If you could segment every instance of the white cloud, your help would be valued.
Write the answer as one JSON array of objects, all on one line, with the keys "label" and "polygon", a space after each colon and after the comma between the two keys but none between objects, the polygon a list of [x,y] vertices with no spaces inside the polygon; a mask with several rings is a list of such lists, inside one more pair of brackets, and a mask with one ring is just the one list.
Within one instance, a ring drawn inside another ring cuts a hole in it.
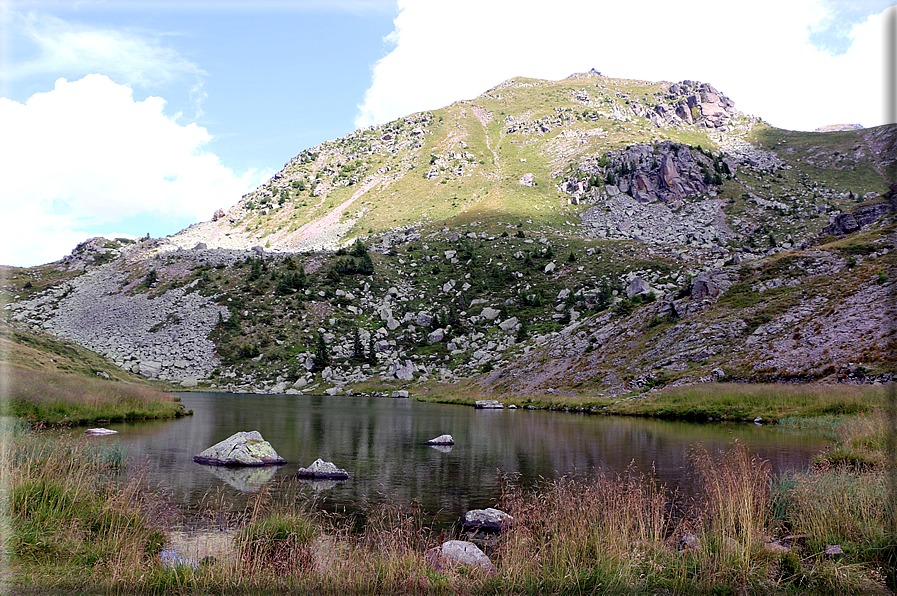
[{"label": "white cloud", "polygon": [[851,31],[853,43],[843,55],[834,56],[810,43],[809,34],[829,13],[823,0],[758,0],[750,4],[699,0],[675,3],[664,1],[620,3],[522,0],[511,5],[500,0],[399,0],[400,12],[395,20],[395,30],[388,38],[396,47],[373,67],[372,80],[355,121],[359,127],[384,122],[415,111],[439,108],[456,100],[474,97],[501,81],[518,75],[555,80],[593,67],[609,76],[655,80],[693,79],[711,83],[734,100],[740,110],[763,117],[775,125],[795,129],[811,129],[830,123],[858,122],[868,126],[881,124],[881,15],[871,17]]},{"label": "white cloud", "polygon": [[9,15],[13,26],[6,30],[21,36],[35,51],[33,56],[9,65],[1,76],[14,80],[41,74],[69,74],[77,76],[95,72],[101,72],[127,84],[147,86],[169,82],[183,75],[205,75],[198,66],[179,55],[175,50],[165,47],[137,32],[124,30],[104,29],[72,23],[43,13]]},{"label": "white cloud", "polygon": [[261,180],[261,175],[253,170],[239,176],[219,162],[218,157],[201,149],[212,138],[205,129],[193,123],[182,126],[163,113],[164,99],[153,97],[134,102],[130,87],[118,85],[104,75],[90,75],[72,83],[60,78],[52,91],[34,95],[24,104],[0,97],[0,130],[4,130],[4,141],[0,147],[0,161],[5,169],[0,181],[6,230],[0,238],[0,263],[27,266],[57,259],[89,235],[85,229],[108,228],[125,218],[141,215],[174,219],[207,220],[218,207],[228,207]]}]

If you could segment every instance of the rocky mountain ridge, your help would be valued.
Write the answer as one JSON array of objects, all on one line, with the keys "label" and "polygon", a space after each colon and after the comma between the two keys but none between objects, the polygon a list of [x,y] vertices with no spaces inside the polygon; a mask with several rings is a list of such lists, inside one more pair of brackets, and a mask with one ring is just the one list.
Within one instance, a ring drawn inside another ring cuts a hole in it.
[{"label": "rocky mountain ridge", "polygon": [[513,78],[474,99],[359,131],[302,152],[279,173],[232,208],[168,238],[135,242],[91,239],[61,262],[16,273],[0,295],[10,324],[61,336],[103,354],[123,369],[175,383],[260,392],[423,391],[437,383],[473,383],[483,392],[625,396],[660,386],[723,378],[753,380],[887,379],[893,364],[893,229],[895,189],[884,182],[897,160],[896,127],[823,133],[782,132],[736,110],[732,101],[708,84],[686,81],[677,84],[611,79],[590,71],[556,82]]}]

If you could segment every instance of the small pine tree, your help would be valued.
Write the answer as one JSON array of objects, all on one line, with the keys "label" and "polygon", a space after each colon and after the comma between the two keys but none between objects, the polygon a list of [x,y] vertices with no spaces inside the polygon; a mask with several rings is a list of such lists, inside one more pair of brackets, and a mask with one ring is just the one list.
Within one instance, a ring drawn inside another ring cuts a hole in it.
[{"label": "small pine tree", "polygon": [[521,318],[519,326],[516,333],[516,340],[518,343],[523,342],[527,339],[528,335],[528,327],[527,323],[525,319]]},{"label": "small pine tree", "polygon": [[371,333],[369,337],[368,348],[368,352],[366,360],[372,366],[377,364],[376,344],[375,341],[374,333]]},{"label": "small pine tree", "polygon": [[363,346],[361,341],[360,334],[358,327],[355,326],[353,336],[353,354],[352,359],[359,361],[363,361],[365,358]]},{"label": "small pine tree", "polygon": [[317,337],[315,353],[313,359],[313,372],[320,372],[330,365],[330,356],[323,335],[319,333]]}]

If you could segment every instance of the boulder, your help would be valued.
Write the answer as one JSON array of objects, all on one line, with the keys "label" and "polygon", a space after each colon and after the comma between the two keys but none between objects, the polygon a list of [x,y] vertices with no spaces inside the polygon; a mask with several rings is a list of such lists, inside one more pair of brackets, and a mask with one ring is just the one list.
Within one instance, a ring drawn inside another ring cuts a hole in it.
[{"label": "boulder", "polygon": [[327,479],[332,480],[347,479],[351,476],[343,469],[337,468],[337,466],[331,462],[325,462],[319,458],[307,468],[300,468],[297,472],[296,476],[302,478]]},{"label": "boulder", "polygon": [[482,310],[481,314],[485,319],[489,320],[493,320],[500,315],[500,311],[490,307],[486,307]]},{"label": "boulder", "polygon": [[706,273],[702,273],[694,278],[691,288],[691,298],[698,300],[708,297],[715,297],[720,293],[720,289],[717,283]]},{"label": "boulder", "polygon": [[452,436],[448,434],[444,434],[432,439],[427,441],[423,444],[430,445],[454,445],[455,442]]},{"label": "boulder", "polygon": [[487,555],[474,544],[467,541],[450,540],[445,542],[441,546],[430,549],[427,553],[427,557],[431,564],[438,570],[459,566],[467,566],[477,568],[492,573],[496,571],[495,567]]},{"label": "boulder", "polygon": [[285,460],[277,454],[269,442],[265,441],[257,430],[247,432],[239,432],[216,444],[197,455],[192,459],[197,463],[209,465],[242,466],[258,466],[280,464],[286,464]]},{"label": "boulder", "polygon": [[390,396],[392,398],[409,398],[410,394],[407,390],[396,390],[398,391],[393,391]]},{"label": "boulder", "polygon": [[394,363],[393,368],[393,373],[396,379],[410,381],[414,379],[413,375],[416,370],[416,367],[411,360],[406,359],[405,364]]},{"label": "boulder", "polygon": [[639,277],[636,277],[631,280],[626,289],[626,296],[630,299],[637,295],[643,295],[648,294],[651,290],[650,286],[646,281]]},{"label": "boulder", "polygon": [[251,249],[250,250],[258,255],[263,255],[264,251],[263,247],[259,245],[258,245],[251,247]]},{"label": "boulder", "polygon": [[475,403],[475,408],[480,409],[502,409],[504,406],[496,400],[477,400]]},{"label": "boulder", "polygon": [[202,242],[198,242],[193,248],[193,250],[206,250],[207,248],[207,244]]},{"label": "boulder", "polygon": [[498,326],[504,331],[510,331],[514,329],[518,324],[518,320],[516,317],[512,317],[502,322]]},{"label": "boulder", "polygon": [[556,265],[555,261],[550,263],[546,264],[544,268],[544,273],[551,273],[556,270]]},{"label": "boulder", "polygon": [[493,508],[477,509],[466,512],[462,521],[462,527],[467,528],[475,528],[494,531],[500,531],[509,527],[513,521],[513,517],[503,511]]},{"label": "boulder", "polygon": [[443,341],[445,334],[444,329],[438,329],[433,331],[428,334],[428,341],[431,343],[437,343]]},{"label": "boulder", "polygon": [[519,184],[525,186],[530,187],[534,187],[536,184],[535,176],[531,173],[527,173],[522,176],[519,180]]},{"label": "boulder", "polygon": [[198,386],[198,378],[191,376],[187,376],[180,382],[180,386],[185,388],[194,387]]}]

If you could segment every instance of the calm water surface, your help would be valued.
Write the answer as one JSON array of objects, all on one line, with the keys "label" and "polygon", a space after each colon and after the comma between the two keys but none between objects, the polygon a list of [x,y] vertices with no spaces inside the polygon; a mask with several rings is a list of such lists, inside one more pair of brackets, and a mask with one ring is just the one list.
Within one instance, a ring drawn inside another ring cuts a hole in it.
[{"label": "calm water surface", "polygon": [[[142,469],[152,484],[166,487],[177,502],[196,506],[208,492],[223,489],[239,504],[262,485],[278,477],[290,477],[319,457],[347,470],[353,477],[347,482],[308,484],[308,491],[320,493],[328,507],[354,509],[374,502],[419,503],[426,512],[444,520],[458,519],[467,509],[494,506],[500,493],[500,475],[518,475],[519,483],[526,485],[567,474],[622,473],[631,465],[642,472],[653,473],[662,483],[688,491],[692,476],[688,464],[689,447],[699,442],[712,452],[723,449],[734,439],[740,439],[779,472],[804,468],[829,443],[820,437],[752,424],[701,424],[522,410],[477,410],[471,407],[422,403],[406,399],[312,396],[284,396],[184,393],[181,402],[195,414],[180,420],[109,424],[121,434],[98,440],[119,441],[128,447],[131,470]],[[204,466],[193,462],[191,457],[238,431],[258,430],[289,463],[278,467],[235,469]],[[444,433],[451,434],[457,443],[451,449],[426,446],[421,443]]]}]

